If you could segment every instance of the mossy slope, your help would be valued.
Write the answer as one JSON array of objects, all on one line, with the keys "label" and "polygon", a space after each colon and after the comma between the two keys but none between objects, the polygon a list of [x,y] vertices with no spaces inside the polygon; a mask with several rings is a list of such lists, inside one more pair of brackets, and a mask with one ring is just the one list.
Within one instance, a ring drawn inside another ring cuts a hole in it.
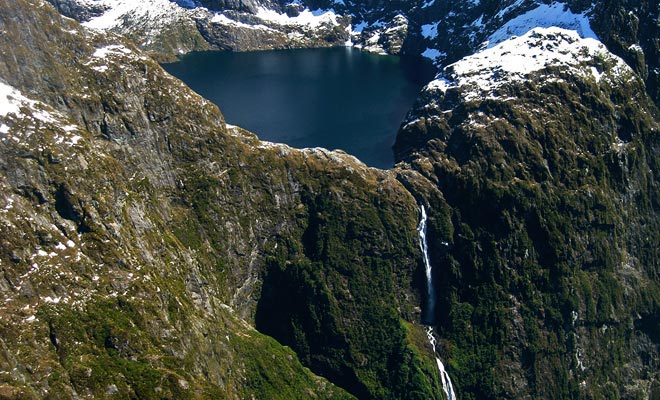
[{"label": "mossy slope", "polygon": [[490,99],[477,96],[466,101],[461,88],[426,91],[400,133],[396,146],[399,156],[441,190],[450,208],[452,236],[432,235],[431,250],[438,270],[438,332],[445,340],[442,348],[461,398],[636,398],[651,395],[659,383],[657,322],[660,294],[658,201],[659,126],[657,109],[647,95],[643,80],[630,69],[616,69],[612,58],[595,59],[602,79],[550,66],[524,79],[504,83]]}]

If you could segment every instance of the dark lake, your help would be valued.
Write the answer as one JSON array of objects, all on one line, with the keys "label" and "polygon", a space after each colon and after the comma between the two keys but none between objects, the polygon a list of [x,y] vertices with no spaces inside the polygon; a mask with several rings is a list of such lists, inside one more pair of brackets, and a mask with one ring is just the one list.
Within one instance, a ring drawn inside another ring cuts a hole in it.
[{"label": "dark lake", "polygon": [[390,169],[394,161],[391,148],[400,124],[416,98],[421,87],[433,78],[435,68],[426,60],[377,55],[350,48],[329,48],[238,53],[226,52],[210,52],[194,53],[184,56],[180,62],[164,65],[165,69],[188,84],[191,88],[219,106],[228,123],[240,126],[257,134],[261,139],[288,144],[294,147],[323,147],[331,149],[341,149],[356,156],[370,166]]}]

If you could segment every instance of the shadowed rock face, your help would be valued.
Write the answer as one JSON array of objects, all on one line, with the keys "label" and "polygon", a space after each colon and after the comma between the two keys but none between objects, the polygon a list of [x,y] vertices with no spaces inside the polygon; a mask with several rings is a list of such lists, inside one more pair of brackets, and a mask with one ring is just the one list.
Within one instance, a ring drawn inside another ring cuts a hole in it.
[{"label": "shadowed rock face", "polygon": [[55,6],[62,15],[75,19],[82,22],[90,20],[91,18],[100,16],[107,10],[104,6],[88,2],[82,2],[74,0],[54,0],[50,3]]}]

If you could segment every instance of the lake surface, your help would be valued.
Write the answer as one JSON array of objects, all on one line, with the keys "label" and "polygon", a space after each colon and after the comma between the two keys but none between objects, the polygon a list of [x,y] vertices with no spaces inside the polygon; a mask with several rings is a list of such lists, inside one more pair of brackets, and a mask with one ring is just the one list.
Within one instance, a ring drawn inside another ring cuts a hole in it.
[{"label": "lake surface", "polygon": [[208,52],[194,53],[184,56],[180,62],[164,65],[165,69],[188,84],[191,88],[219,106],[228,123],[246,128],[265,140],[283,143],[299,148],[320,146],[331,149],[341,149],[356,156],[370,166],[389,168],[393,166],[394,160],[391,148],[401,122],[413,104],[421,88],[434,77],[434,67],[425,60],[376,55],[351,48],[328,48],[237,53],[225,52]]}]

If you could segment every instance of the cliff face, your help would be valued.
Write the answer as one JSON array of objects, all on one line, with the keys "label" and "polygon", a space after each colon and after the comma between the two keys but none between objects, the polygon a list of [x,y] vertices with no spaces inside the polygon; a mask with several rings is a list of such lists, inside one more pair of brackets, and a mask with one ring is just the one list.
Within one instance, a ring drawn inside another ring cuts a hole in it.
[{"label": "cliff face", "polygon": [[[417,392],[419,398],[432,398],[439,386],[421,328],[405,321],[416,321],[413,281],[420,259],[415,240],[416,202],[392,173],[370,169],[349,155],[316,149],[302,151],[263,142],[248,132],[225,125],[220,111],[169,75],[124,39],[87,30],[37,0],[13,0],[0,4],[1,45],[0,74],[0,166],[1,198],[0,283],[1,391],[3,398],[97,398],[107,396],[150,398],[351,398],[351,394],[366,398],[398,397]],[[321,373],[344,388],[338,387],[312,373]],[[255,326],[298,352],[256,331]],[[281,327],[297,327],[294,337]]]},{"label": "cliff face", "polygon": [[[431,247],[438,267],[437,281],[442,283],[438,294],[437,319],[445,357],[462,398],[646,398],[658,395],[658,302],[660,295],[658,276],[658,238],[657,169],[660,161],[658,111],[646,93],[645,78],[591,37],[586,24],[579,32],[557,28],[535,28],[518,37],[511,24],[492,34],[490,46],[449,66],[424,91],[401,129],[395,147],[399,159],[439,187],[449,205],[453,234],[449,237],[436,235]],[[527,11],[519,21],[553,14],[547,8]]]}]

